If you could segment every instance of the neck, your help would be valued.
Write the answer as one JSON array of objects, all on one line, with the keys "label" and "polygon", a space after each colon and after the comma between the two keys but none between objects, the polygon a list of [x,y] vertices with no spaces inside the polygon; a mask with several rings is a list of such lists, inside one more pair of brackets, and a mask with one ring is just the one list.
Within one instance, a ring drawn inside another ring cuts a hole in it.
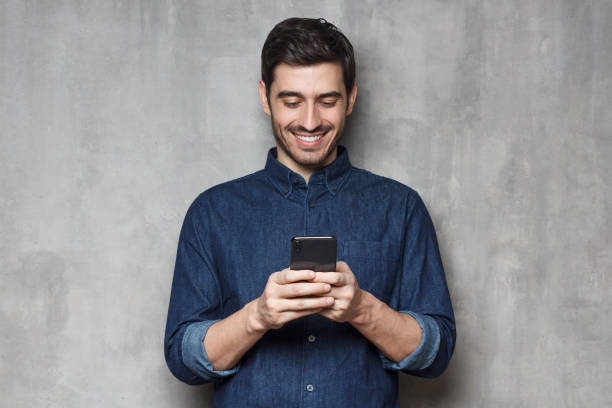
[{"label": "neck", "polygon": [[285,152],[284,150],[277,145],[277,160],[284,165],[294,172],[300,174],[304,179],[308,183],[310,177],[316,170],[326,166],[334,161],[337,157],[337,145],[333,150],[324,162],[313,165],[303,165],[296,162],[289,156]]}]

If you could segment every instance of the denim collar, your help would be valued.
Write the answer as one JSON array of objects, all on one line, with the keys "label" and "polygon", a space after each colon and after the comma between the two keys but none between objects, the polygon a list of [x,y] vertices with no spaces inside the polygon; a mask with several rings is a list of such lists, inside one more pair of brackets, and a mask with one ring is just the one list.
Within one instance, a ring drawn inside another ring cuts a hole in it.
[{"label": "denim collar", "polygon": [[[351,167],[347,149],[343,146],[337,145],[337,157],[332,163],[313,172],[309,179],[308,185],[317,184],[325,186],[333,196],[338,192]],[[306,183],[303,177],[299,174],[291,170],[277,160],[277,148],[275,147],[268,151],[267,159],[264,171],[278,188],[281,193],[286,197],[290,195],[294,188],[301,185],[306,187]]]}]

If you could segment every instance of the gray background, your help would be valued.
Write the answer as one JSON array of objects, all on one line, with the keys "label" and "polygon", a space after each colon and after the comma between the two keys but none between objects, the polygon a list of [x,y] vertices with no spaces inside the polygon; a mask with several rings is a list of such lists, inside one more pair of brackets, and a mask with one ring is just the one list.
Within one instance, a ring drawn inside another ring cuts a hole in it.
[{"label": "gray background", "polygon": [[163,335],[178,234],[185,210],[198,193],[215,184],[261,169],[273,139],[258,100],[259,53],[268,30],[288,16],[324,16],[339,25],[353,42],[359,63],[357,107],[343,140],[355,165],[406,183],[422,194],[436,225],[457,320],[458,342],[452,362],[441,378],[426,380],[400,375],[402,407],[600,407],[612,405],[611,247],[612,173],[612,4],[608,1],[456,1],[366,2],[60,1],[0,1],[0,342],[0,405],[10,407],[210,407],[212,386],[190,387],[175,380],[165,366],[162,353]]}]

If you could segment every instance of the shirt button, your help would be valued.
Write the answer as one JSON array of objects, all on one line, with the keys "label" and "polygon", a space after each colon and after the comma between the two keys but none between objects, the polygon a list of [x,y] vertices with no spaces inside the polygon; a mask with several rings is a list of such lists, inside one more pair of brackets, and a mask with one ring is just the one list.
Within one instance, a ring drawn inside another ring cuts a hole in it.
[{"label": "shirt button", "polygon": [[312,384],[308,384],[306,387],[306,390],[310,392],[312,392],[314,390],[314,386]]},{"label": "shirt button", "polygon": [[316,206],[311,202],[308,203],[309,208],[313,208]]},{"label": "shirt button", "polygon": [[315,342],[316,338],[314,335],[309,335],[308,337],[308,341],[312,343]]},{"label": "shirt button", "polygon": [[294,184],[297,184],[299,180],[298,179],[297,177],[293,177],[292,180]]}]

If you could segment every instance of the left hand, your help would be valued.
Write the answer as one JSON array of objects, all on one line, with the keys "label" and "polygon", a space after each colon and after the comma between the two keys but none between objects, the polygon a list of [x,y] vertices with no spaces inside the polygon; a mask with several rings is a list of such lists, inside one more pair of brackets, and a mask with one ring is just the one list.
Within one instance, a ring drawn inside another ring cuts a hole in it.
[{"label": "left hand", "polygon": [[323,282],[331,285],[331,290],[324,295],[334,297],[334,303],[330,306],[325,308],[318,313],[336,322],[345,322],[355,318],[359,311],[359,307],[362,300],[362,291],[359,286],[356,278],[346,262],[341,261],[336,262],[336,272],[317,272],[313,282]]}]

